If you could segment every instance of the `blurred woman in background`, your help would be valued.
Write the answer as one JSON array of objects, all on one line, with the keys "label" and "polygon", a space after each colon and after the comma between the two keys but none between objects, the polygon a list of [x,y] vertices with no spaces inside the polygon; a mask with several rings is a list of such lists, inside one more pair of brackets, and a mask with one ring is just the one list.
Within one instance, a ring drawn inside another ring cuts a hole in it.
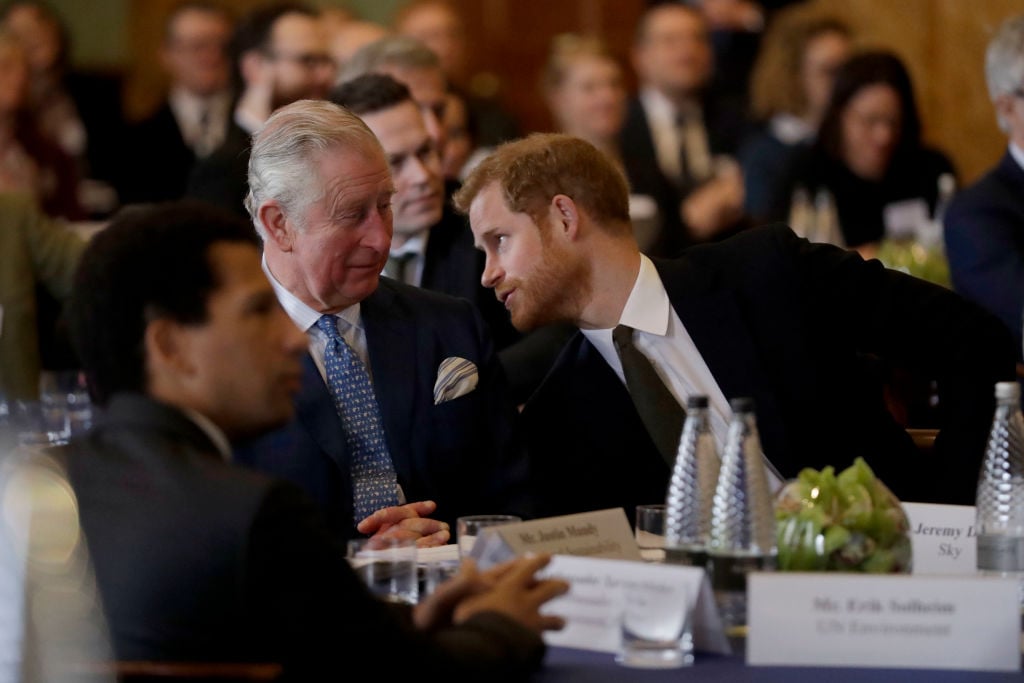
[{"label": "blurred woman in background", "polygon": [[[589,142],[622,167],[623,162],[617,137],[626,119],[627,94],[622,67],[605,43],[597,37],[572,34],[560,34],[553,39],[548,58],[542,73],[541,83],[544,96],[558,130]],[[630,211],[636,237],[642,251],[647,251],[653,247],[660,230],[657,203],[648,195],[630,195]]]},{"label": "blurred woman in background", "polygon": [[77,220],[84,216],[77,199],[78,176],[73,159],[56,144],[40,134],[28,105],[29,70],[27,57],[21,43],[6,29],[0,28],[0,191],[25,193],[34,197],[45,212],[51,216]]},{"label": "blurred woman in background", "polygon": [[945,154],[922,144],[921,126],[910,77],[902,61],[891,52],[869,51],[851,57],[837,73],[831,99],[825,113],[813,151],[796,175],[796,185],[807,188],[812,195],[820,189],[827,190],[834,203],[835,215],[845,246],[856,249],[866,256],[874,256],[883,238],[904,235],[913,238],[917,229],[932,220],[939,194],[940,180],[947,181],[955,177],[953,166]]},{"label": "blurred woman in background", "polygon": [[786,220],[793,173],[801,156],[807,153],[814,141],[830,97],[836,72],[851,52],[851,31],[840,19],[798,5],[779,12],[767,30],[753,72],[751,84],[752,115],[760,124],[758,130],[741,147],[739,157],[744,177],[746,210],[756,223]]}]

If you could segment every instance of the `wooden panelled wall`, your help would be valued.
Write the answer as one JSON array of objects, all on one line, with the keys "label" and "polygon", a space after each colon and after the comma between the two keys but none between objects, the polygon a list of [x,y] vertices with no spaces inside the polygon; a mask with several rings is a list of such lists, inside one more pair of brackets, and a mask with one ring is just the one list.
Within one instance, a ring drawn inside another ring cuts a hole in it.
[{"label": "wooden panelled wall", "polygon": [[[866,45],[891,49],[905,60],[913,76],[927,141],[942,148],[952,157],[962,180],[970,183],[997,160],[1006,142],[997,127],[984,82],[983,67],[985,43],[1003,18],[1024,11],[1022,0],[808,0],[849,21]],[[547,130],[552,123],[537,88],[537,77],[552,35],[569,30],[603,35],[626,65],[633,27],[647,0],[455,0],[466,18],[470,38],[469,53],[478,75],[477,83],[498,83],[500,96],[528,130]],[[154,50],[159,44],[162,17],[175,0],[132,0],[128,20],[130,48],[134,56],[129,66],[127,104],[134,114],[144,110],[159,100],[162,84]],[[251,0],[225,0],[225,4],[241,12],[255,4]]]}]

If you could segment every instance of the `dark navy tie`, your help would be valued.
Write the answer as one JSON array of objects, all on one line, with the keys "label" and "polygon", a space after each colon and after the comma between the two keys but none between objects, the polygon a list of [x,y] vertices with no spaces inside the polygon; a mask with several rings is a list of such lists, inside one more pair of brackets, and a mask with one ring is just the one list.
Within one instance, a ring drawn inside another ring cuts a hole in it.
[{"label": "dark navy tie", "polygon": [[347,445],[351,453],[354,513],[357,522],[381,508],[398,504],[396,474],[388,451],[380,411],[366,367],[354,351],[344,340],[337,329],[337,318],[333,315],[323,315],[315,325],[328,336],[324,359],[327,382],[338,413],[341,417]]}]

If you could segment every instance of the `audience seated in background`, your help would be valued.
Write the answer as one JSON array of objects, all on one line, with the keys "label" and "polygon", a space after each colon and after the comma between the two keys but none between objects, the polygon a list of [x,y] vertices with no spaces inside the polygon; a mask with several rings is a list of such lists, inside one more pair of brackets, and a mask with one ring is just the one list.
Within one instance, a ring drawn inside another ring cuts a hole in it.
[{"label": "audience seated in background", "polygon": [[[40,340],[37,313],[37,291],[41,287],[58,302],[64,302],[71,293],[72,276],[86,242],[63,223],[46,217],[31,196],[0,191],[0,397],[5,396],[9,400],[38,398],[41,363],[40,346],[50,340]],[[44,333],[56,331],[44,326]]]},{"label": "audience seated in background", "polygon": [[357,19],[351,19],[344,22],[327,23],[328,48],[336,66],[336,76],[341,74],[352,55],[364,46],[391,34],[391,29],[375,22]]},{"label": "audience seated in background", "polygon": [[229,81],[229,63],[227,48],[234,20],[222,7],[204,0],[186,0],[174,8],[166,19],[163,40],[160,47],[160,61],[170,80],[165,99],[150,116],[132,125],[128,135],[127,158],[120,189],[121,203],[128,204],[181,198],[185,193],[189,175],[197,161],[207,157],[225,140],[233,99]]},{"label": "audience seated in background", "polygon": [[458,183],[482,157],[491,151],[491,147],[482,147],[478,145],[479,135],[477,121],[468,107],[466,98],[456,91],[450,89],[446,96],[446,105],[442,122],[446,143],[442,158],[442,171],[447,182]]},{"label": "audience seated in background", "polygon": [[[588,141],[607,155],[618,165],[623,166],[619,135],[625,122],[627,99],[622,68],[605,43],[599,38],[574,34],[560,34],[554,38],[542,74],[541,85],[544,96],[559,131]],[[657,204],[651,196],[634,194],[630,198],[630,212],[637,240],[643,252],[651,249],[662,230]],[[640,173],[657,174],[657,169],[652,165],[645,168],[633,168],[634,178]],[[644,186],[651,186],[653,182],[638,182]]]},{"label": "audience seated in background", "polygon": [[961,294],[985,307],[999,317],[1014,336],[1019,362],[1022,354],[1022,312],[1024,308],[1024,97],[1024,15],[1006,20],[987,47],[985,73],[989,91],[1000,128],[1008,135],[1008,148],[997,165],[978,181],[955,196],[945,215],[944,228],[946,250],[953,286]]},{"label": "audience seated in background", "polygon": [[[570,136],[537,134],[499,148],[472,172],[455,198],[458,209],[468,212],[475,241],[488,257],[483,281],[503,299],[520,330],[565,320],[581,328],[522,411],[524,435],[542,515],[634,505],[664,498],[678,444],[681,418],[672,433],[662,428],[670,408],[642,414],[623,360],[628,345],[649,363],[681,408],[692,395],[709,396],[712,432],[720,450],[726,440],[729,398],[753,397],[763,451],[776,485],[807,467],[843,469],[861,455],[901,500],[971,504],[994,407],[992,385],[1015,376],[1010,335],[992,315],[949,290],[892,270],[847,250],[799,239],[786,225],[752,228],[720,243],[694,246],[677,259],[650,259],[639,252],[629,224],[627,183],[613,164],[592,145]],[[862,371],[861,355],[869,352],[935,374],[941,391],[942,423],[933,454],[925,457],[885,408],[882,387]]]},{"label": "audience seated in background", "polygon": [[[380,143],[363,121],[340,105],[305,99],[277,110],[255,136],[250,161],[248,208],[263,243],[265,269],[284,308],[309,338],[309,355],[305,357],[301,392],[296,398],[296,418],[286,427],[236,451],[238,461],[297,482],[325,507],[333,528],[343,538],[372,533],[392,522],[429,544],[446,544],[456,517],[485,510],[531,516],[525,460],[516,428],[517,414],[489,332],[478,310],[468,301],[379,276],[388,258],[394,219],[392,205],[395,183]],[[350,405],[363,406],[366,414],[352,415]],[[364,399],[357,403],[346,393],[355,392]]]},{"label": "audience seated in background", "polygon": [[7,29],[0,27],[0,191],[29,193],[48,215],[76,220],[85,216],[77,200],[78,174],[73,160],[54,142],[44,136],[38,129],[28,102],[29,74],[27,57],[20,41]]},{"label": "audience seated in background", "polygon": [[[634,192],[656,197],[663,222],[661,234],[651,253],[661,255],[674,255],[687,245],[719,239],[744,227],[742,175],[734,156],[746,126],[745,113],[712,96],[709,89],[714,67],[707,23],[699,10],[683,4],[665,3],[650,6],[640,18],[634,39],[633,63],[639,82],[639,92],[630,102],[620,144],[627,175]],[[661,171],[652,175],[652,167]]]},{"label": "audience seated in background", "polygon": [[955,173],[951,161],[940,151],[926,146],[921,139],[921,125],[910,76],[900,59],[894,54],[882,51],[866,51],[852,56],[837,72],[831,97],[814,148],[795,172],[790,194],[798,187],[806,189],[812,197],[822,188],[830,193],[844,246],[860,250],[866,256],[874,256],[883,237],[912,232],[919,223],[932,218],[939,193],[940,177]]},{"label": "audience seated in background", "polygon": [[4,7],[0,20],[22,43],[26,50],[30,75],[29,103],[37,127],[42,134],[60,146],[65,153],[75,160],[79,177],[78,202],[90,217],[105,218],[117,208],[119,200],[113,185],[122,162],[120,152],[124,123],[119,77],[73,69],[70,64],[71,39],[61,17],[44,0],[15,0]]},{"label": "audience seated in background", "polygon": [[499,101],[497,92],[479,92],[480,88],[473,88],[472,84],[475,73],[467,58],[465,26],[457,8],[448,0],[412,0],[400,6],[393,22],[395,33],[418,39],[437,55],[450,88],[465,99],[472,119],[476,121],[477,143],[483,147],[490,147],[517,137],[521,134],[520,126],[510,111]]},{"label": "audience seated in background", "polygon": [[288,320],[260,266],[260,254],[251,225],[213,207],[184,203],[134,208],[121,214],[88,248],[76,276],[73,331],[94,396],[104,408],[103,420],[87,435],[53,452],[67,469],[116,655],[119,660],[189,662],[274,662],[283,666],[282,679],[317,681],[346,677],[353,657],[387,664],[388,675],[412,678],[425,671],[444,672],[460,680],[525,680],[543,661],[541,632],[563,626],[561,617],[539,614],[539,607],[569,589],[565,582],[534,577],[548,557],[523,558],[482,574],[468,561],[459,574],[414,607],[389,605],[374,599],[350,566],[312,503],[293,486],[232,464],[230,444],[281,425],[293,416],[292,394],[300,387],[306,336]]},{"label": "audience seated in background", "polygon": [[739,153],[744,178],[746,210],[756,224],[788,219],[794,171],[813,143],[830,97],[835,73],[848,56],[851,48],[850,29],[840,20],[801,5],[778,12],[766,32],[753,71],[751,86],[752,115],[760,128],[744,142]]},{"label": "audience seated in background", "polygon": [[248,13],[239,21],[231,41],[231,56],[238,97],[225,141],[209,156],[198,162],[189,177],[186,194],[233,211],[248,219],[243,202],[248,191],[247,180],[250,138],[276,108],[300,99],[322,99],[327,96],[335,73],[334,63],[327,50],[326,36],[315,11],[302,3],[286,2],[265,5]]},{"label": "audience seated in background", "polygon": [[408,88],[413,100],[421,109],[424,125],[438,152],[443,155],[445,146],[445,136],[442,121],[447,100],[446,96],[448,84],[438,56],[425,45],[416,39],[404,36],[387,36],[364,46],[351,56],[339,78],[339,86],[365,74],[385,74],[402,83]]}]

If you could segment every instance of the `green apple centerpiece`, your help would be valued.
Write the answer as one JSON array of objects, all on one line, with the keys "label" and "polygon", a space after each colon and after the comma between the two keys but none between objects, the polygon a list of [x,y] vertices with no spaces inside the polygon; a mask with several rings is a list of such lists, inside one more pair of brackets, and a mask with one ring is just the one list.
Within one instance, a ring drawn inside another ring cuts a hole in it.
[{"label": "green apple centerpiece", "polygon": [[864,460],[858,457],[851,466],[836,475],[833,467],[829,466],[819,471],[807,467],[799,473],[798,478],[787,483],[776,497],[775,511],[777,526],[778,569],[792,571],[838,571],[876,573],[910,573],[912,559],[909,522],[899,500],[876,476]]}]

